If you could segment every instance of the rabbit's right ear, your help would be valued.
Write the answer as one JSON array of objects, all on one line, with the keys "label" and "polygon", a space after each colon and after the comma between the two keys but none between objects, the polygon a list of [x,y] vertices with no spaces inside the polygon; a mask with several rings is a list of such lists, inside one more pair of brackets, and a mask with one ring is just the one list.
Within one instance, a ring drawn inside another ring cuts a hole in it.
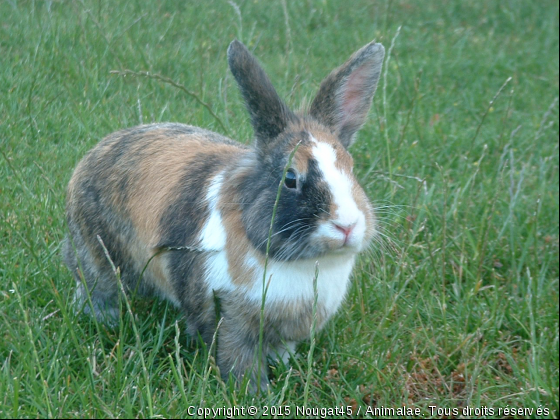
[{"label": "rabbit's right ear", "polygon": [[227,52],[230,69],[239,86],[251,119],[258,147],[262,148],[267,146],[270,141],[274,139],[285,129],[289,122],[297,119],[294,115],[280,98],[271,83],[268,77],[255,58],[240,41],[234,40],[230,45]]}]

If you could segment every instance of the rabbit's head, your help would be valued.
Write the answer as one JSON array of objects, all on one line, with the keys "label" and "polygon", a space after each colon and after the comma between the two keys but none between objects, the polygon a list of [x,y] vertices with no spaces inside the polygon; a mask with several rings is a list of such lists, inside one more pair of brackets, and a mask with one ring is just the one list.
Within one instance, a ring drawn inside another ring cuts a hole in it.
[{"label": "rabbit's head", "polygon": [[[367,116],[378,82],[384,54],[383,46],[372,42],[358,51],[343,65],[332,72],[322,83],[308,111],[301,113],[293,113],[280,98],[261,67],[244,45],[234,40],[227,51],[231,70],[239,86],[250,116],[256,139],[253,153],[246,154],[234,175],[237,187],[237,199],[241,202],[242,219],[247,236],[254,247],[264,253],[269,243],[269,255],[276,260],[295,260],[321,257],[330,254],[356,254],[366,247],[376,231],[374,214],[366,196],[353,174],[353,159],[347,150]],[[280,183],[281,187],[269,241],[270,226]]]}]

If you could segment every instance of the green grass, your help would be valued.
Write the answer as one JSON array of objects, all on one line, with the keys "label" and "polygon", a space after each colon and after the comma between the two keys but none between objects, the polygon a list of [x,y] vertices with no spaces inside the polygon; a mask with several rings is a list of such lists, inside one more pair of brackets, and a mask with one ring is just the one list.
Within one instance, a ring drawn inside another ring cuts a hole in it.
[{"label": "green grass", "polygon": [[[430,409],[492,408],[487,417],[504,417],[503,408],[547,409],[539,417],[557,418],[559,411],[559,311],[558,4],[554,1],[260,1],[0,1],[0,383],[0,417],[189,417],[189,407],[258,407],[273,406],[279,418],[289,406],[293,417],[306,399],[308,408],[354,407],[363,417],[367,407],[417,407],[425,418],[447,414]],[[64,200],[66,185],[78,160],[107,133],[143,122],[174,121],[206,127],[248,143],[252,134],[246,113],[227,66],[226,48],[235,37],[254,49],[280,93],[295,107],[313,95],[324,75],[373,38],[391,49],[369,119],[352,149],[359,179],[378,209],[384,240],[359,260],[349,296],[337,316],[315,338],[314,349],[302,342],[292,370],[276,366],[270,395],[249,396],[220,381],[207,348],[186,338],[180,313],[158,300],[134,301],[134,318],[123,308],[120,328],[113,330],[72,313],[73,278],[61,262],[60,243],[65,233]],[[162,75],[182,85],[199,98],[159,80],[110,73],[127,70]]]}]

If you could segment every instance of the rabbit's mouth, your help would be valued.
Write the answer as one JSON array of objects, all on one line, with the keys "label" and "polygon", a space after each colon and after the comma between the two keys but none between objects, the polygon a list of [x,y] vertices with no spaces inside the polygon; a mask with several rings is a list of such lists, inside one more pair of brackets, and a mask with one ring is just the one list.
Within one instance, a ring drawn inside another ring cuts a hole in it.
[{"label": "rabbit's mouth", "polygon": [[324,221],[320,223],[315,232],[309,237],[311,245],[316,248],[324,250],[324,254],[334,253],[339,254],[354,254],[358,253],[364,248],[366,240],[366,226],[364,216],[351,223],[346,223],[339,220],[335,221]]},{"label": "rabbit's mouth", "polygon": [[331,251],[330,252],[334,254],[355,254],[359,253],[362,249],[362,248],[361,244],[350,243],[350,242],[345,241],[345,242],[341,244],[338,248],[336,248]]}]

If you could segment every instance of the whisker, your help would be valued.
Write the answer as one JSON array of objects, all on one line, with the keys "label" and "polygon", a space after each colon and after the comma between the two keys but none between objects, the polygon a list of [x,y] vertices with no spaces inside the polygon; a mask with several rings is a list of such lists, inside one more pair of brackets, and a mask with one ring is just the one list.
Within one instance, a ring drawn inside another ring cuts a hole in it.
[{"label": "whisker", "polygon": [[[303,222],[310,219],[306,218],[300,218],[302,219],[297,219],[289,222],[284,225],[279,231],[275,232],[271,235],[271,239],[276,236],[293,228],[293,226],[297,224],[298,223]],[[268,237],[262,241],[258,246],[259,247],[263,246],[268,240]],[[296,228],[299,229],[300,227]],[[301,226],[304,227],[306,226]]]}]

